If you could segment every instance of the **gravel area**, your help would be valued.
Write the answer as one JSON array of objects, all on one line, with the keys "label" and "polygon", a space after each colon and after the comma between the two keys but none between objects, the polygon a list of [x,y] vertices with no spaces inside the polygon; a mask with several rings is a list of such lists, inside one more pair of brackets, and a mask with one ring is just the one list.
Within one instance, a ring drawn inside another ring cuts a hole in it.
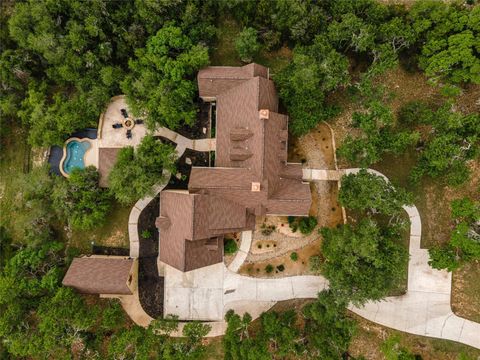
[{"label": "gravel area", "polygon": [[[316,217],[318,222],[317,228],[309,235],[302,235],[298,229],[296,233],[289,232],[288,217],[275,217],[257,218],[256,229],[253,234],[252,249],[249,253],[245,262],[245,266],[270,260],[283,258],[293,251],[309,248],[308,252],[314,252],[313,246],[320,246],[321,238],[317,230],[322,227],[333,227],[343,222],[341,208],[338,203],[338,183],[329,181],[311,182],[312,204],[309,215]],[[321,123],[316,128],[306,135],[292,141],[289,145],[289,162],[302,162],[305,167],[335,170],[335,149],[331,131],[327,124]],[[268,225],[275,225],[275,231],[268,235],[263,235],[260,228],[264,222]],[[308,274],[308,268],[305,260],[304,272]],[[270,251],[263,251],[268,243]],[[257,250],[260,243],[263,249]]]}]

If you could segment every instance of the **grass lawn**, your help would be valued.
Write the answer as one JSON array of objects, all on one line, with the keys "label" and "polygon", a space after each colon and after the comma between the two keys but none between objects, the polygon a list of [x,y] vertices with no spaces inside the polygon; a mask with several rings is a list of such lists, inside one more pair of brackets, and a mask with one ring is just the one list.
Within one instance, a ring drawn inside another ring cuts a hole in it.
[{"label": "grass lawn", "polygon": [[[14,242],[21,244],[23,233],[12,233],[16,219],[18,216],[13,209],[15,203],[16,191],[14,186],[17,179],[26,171],[30,168],[31,159],[30,154],[31,150],[26,141],[27,133],[19,127],[13,126],[7,128],[1,139],[0,166],[0,226],[5,226]],[[128,237],[128,217],[132,206],[123,207],[114,201],[105,224],[99,228],[88,231],[79,231],[73,232],[70,245],[84,252],[90,252],[91,248],[91,242],[94,241],[97,245],[118,247],[124,247],[128,248],[129,244]],[[54,225],[56,232],[56,238],[65,242],[66,236],[63,223],[60,221]]]},{"label": "grass lawn", "polygon": [[128,227],[128,219],[132,206],[123,206],[113,200],[112,206],[107,216],[105,224],[99,227],[89,231],[74,231],[69,242],[71,246],[76,248],[85,253],[91,253],[91,243],[95,241],[95,245],[110,247],[116,247],[129,248]]},{"label": "grass lawn", "polygon": [[[27,171],[30,165],[30,148],[27,144],[26,140],[27,134],[20,127],[12,126],[6,126],[1,140],[0,163],[0,225],[5,226],[10,232],[13,228],[12,224],[15,220],[15,214],[13,210],[16,194],[14,187],[15,182],[24,171]],[[21,238],[21,234],[10,234],[13,238],[14,242],[18,242]]]}]

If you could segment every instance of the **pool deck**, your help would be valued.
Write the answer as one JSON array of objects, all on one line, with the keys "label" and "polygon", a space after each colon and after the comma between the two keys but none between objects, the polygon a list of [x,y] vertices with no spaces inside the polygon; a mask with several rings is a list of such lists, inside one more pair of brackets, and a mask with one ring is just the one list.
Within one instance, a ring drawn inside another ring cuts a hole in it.
[{"label": "pool deck", "polygon": [[147,134],[147,127],[143,124],[136,124],[131,131],[133,136],[130,140],[126,138],[126,128],[114,129],[111,125],[118,123],[122,123],[124,118],[121,113],[121,109],[127,109],[128,113],[128,106],[126,102],[125,96],[115,96],[110,102],[105,112],[101,115],[99,123],[99,129],[97,141],[98,141],[98,148],[116,148],[130,146],[136,147]]}]

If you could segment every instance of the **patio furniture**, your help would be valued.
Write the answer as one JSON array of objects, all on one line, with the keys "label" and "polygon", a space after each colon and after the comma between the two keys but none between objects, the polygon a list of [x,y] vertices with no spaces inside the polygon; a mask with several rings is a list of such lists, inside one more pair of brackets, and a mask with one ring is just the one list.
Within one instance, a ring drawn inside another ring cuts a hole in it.
[{"label": "patio furniture", "polygon": [[127,139],[131,139],[132,137],[132,133],[130,129],[128,130],[127,131],[126,135]]},{"label": "patio furniture", "polygon": [[135,124],[143,124],[144,122],[144,121],[140,119],[136,119],[135,122]]},{"label": "patio furniture", "polygon": [[116,123],[112,125],[112,128],[117,129],[121,128],[124,126],[120,123]]},{"label": "patio furniture", "polygon": [[126,110],[127,109],[120,109],[121,112],[123,117],[126,118],[128,118],[128,114]]}]

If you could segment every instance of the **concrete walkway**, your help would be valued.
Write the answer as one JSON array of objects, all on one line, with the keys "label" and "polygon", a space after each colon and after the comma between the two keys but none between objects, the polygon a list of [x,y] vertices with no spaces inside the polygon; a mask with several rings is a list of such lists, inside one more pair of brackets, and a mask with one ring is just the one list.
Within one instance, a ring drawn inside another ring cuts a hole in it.
[{"label": "concrete walkway", "polygon": [[235,273],[239,270],[241,266],[245,261],[250,250],[253,235],[252,231],[242,231],[240,238],[240,245],[238,250],[233,260],[228,267],[228,270]]},{"label": "concrete walkway", "polygon": [[[369,320],[394,329],[414,334],[452,340],[475,347],[480,349],[480,324],[471,321],[457,316],[452,312],[450,303],[452,278],[450,272],[435,270],[428,265],[429,258],[428,249],[421,249],[421,219],[416,206],[403,206],[410,219],[410,238],[409,249],[410,257],[408,269],[408,286],[406,295],[395,297],[388,297],[379,302],[369,302],[363,308],[349,307],[352,311]],[[373,169],[368,169],[369,172],[382,177],[388,181],[384,175]],[[346,169],[345,174],[357,173],[360,169]]]},{"label": "concrete walkway", "polygon": [[203,152],[212,151],[216,150],[216,138],[198,139],[190,139],[185,137],[181,135],[176,132],[164,127],[161,127],[154,132],[154,136],[160,136],[164,137],[177,144],[177,146]]},{"label": "concrete walkway", "polygon": [[[164,263],[165,287],[164,314],[177,314],[181,320],[201,320],[212,327],[208,336],[219,336],[225,332],[226,326],[222,316],[231,308],[238,313],[248,312],[255,318],[279,301],[297,298],[315,298],[318,292],[328,288],[328,282],[323,276],[295,276],[276,279],[247,277],[236,273],[244,261],[251,245],[252,236],[251,232],[243,232],[241,238],[240,250],[228,268],[222,263],[184,273]],[[428,264],[429,257],[428,250],[420,248],[421,230],[421,220],[417,208],[413,206],[404,206],[411,222],[409,251],[410,255],[408,270],[408,286],[406,295],[395,297],[389,297],[379,302],[370,302],[360,308],[350,306],[350,310],[369,320],[394,329],[414,334],[452,340],[475,347],[480,349],[480,324],[456,316],[451,310],[450,302],[451,284],[451,273],[432,269]],[[121,299],[122,305],[132,319],[140,325],[145,326],[152,320],[141,308],[136,295]],[[353,169],[325,171],[313,169],[305,169],[305,180],[314,181],[339,180],[345,174],[357,173],[360,169]],[[372,169],[367,170],[372,173],[383,177],[388,181],[384,175]],[[184,323],[180,323],[179,331],[173,336],[180,336]]]}]

